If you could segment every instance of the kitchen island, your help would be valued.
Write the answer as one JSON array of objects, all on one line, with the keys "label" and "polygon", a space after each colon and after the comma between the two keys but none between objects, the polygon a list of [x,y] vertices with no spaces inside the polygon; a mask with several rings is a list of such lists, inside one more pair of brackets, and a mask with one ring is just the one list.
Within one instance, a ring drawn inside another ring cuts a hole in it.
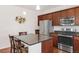
[{"label": "kitchen island", "polygon": [[38,34],[30,34],[26,35],[18,36],[13,36],[17,39],[22,41],[21,42],[25,43],[27,45],[28,49],[28,53],[42,53],[40,52],[47,53],[52,53],[53,51],[53,41],[52,37],[46,36],[48,35]]}]

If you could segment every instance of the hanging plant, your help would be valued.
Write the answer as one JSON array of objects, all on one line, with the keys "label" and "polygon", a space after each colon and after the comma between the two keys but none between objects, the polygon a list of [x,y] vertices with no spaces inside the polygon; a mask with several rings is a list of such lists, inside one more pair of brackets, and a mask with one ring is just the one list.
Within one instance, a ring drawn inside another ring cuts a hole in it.
[{"label": "hanging plant", "polygon": [[20,24],[24,23],[25,22],[25,18],[21,16],[17,16],[16,19],[16,21]]}]

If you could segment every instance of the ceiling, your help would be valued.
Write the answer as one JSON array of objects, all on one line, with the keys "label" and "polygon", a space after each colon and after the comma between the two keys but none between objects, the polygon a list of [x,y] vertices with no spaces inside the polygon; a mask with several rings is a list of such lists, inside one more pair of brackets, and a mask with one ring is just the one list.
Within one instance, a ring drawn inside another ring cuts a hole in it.
[{"label": "ceiling", "polygon": [[[40,5],[40,9],[43,10],[45,10],[57,7],[61,6],[63,5]],[[36,10],[36,5],[17,5],[17,6],[25,8],[32,10]]]}]

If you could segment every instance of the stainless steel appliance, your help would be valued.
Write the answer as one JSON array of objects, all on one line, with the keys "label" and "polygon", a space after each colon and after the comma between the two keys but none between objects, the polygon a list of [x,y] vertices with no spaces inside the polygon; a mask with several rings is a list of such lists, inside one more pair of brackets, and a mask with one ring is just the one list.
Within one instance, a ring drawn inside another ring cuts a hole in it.
[{"label": "stainless steel appliance", "polygon": [[41,34],[48,35],[49,37],[49,32],[50,34],[53,30],[52,21],[48,20],[44,20],[40,21],[39,31],[40,29],[39,34]]},{"label": "stainless steel appliance", "polygon": [[64,44],[58,43],[58,48],[66,52],[73,53],[73,46],[66,45]]},{"label": "stainless steel appliance", "polygon": [[73,37],[72,36],[68,36],[64,35],[63,37],[63,35],[59,35],[58,38],[59,38],[58,41],[58,48],[64,50],[64,51],[72,53],[73,51]]},{"label": "stainless steel appliance", "polygon": [[65,28],[65,30],[63,32],[62,30],[60,34],[58,34],[58,48],[64,50],[64,51],[72,53],[73,51],[73,36],[75,32],[71,31],[74,29],[70,28]]},{"label": "stainless steel appliance", "polygon": [[75,17],[71,16],[73,17],[69,17],[61,18],[60,21],[60,25],[74,25],[75,23]]}]

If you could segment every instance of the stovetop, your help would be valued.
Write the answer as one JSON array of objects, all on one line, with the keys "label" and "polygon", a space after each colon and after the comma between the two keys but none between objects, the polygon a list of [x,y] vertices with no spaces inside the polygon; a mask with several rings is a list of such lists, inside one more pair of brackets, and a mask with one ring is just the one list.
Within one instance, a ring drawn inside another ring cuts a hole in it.
[{"label": "stovetop", "polygon": [[57,33],[62,35],[73,36],[75,33],[76,32],[66,31],[54,31]]}]

